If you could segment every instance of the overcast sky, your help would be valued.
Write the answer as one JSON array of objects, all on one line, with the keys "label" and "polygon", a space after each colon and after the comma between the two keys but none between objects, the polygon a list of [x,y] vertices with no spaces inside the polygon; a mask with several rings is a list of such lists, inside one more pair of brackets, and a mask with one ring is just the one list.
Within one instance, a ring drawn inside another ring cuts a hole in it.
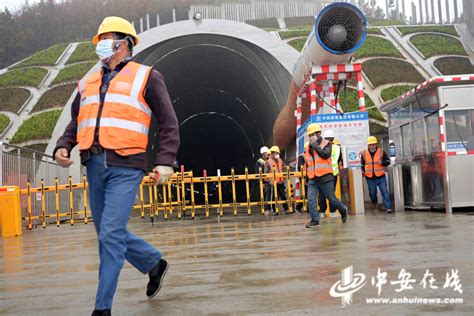
[{"label": "overcast sky", "polygon": [[[9,10],[13,11],[19,8],[24,4],[25,4],[25,0],[0,0],[0,8],[3,12],[6,6]],[[29,4],[40,2],[40,0],[29,0]]]},{"label": "overcast sky", "polygon": [[[4,10],[5,7],[8,7],[9,10],[13,11],[21,7],[25,2],[25,0],[0,0],[0,10]],[[417,7],[419,4],[419,0],[405,0],[405,11],[407,16],[411,16],[411,4],[413,1]],[[450,0],[450,11],[451,19],[454,19],[454,14],[453,1],[454,0]],[[378,6],[385,8],[385,0],[376,0]],[[462,12],[462,0],[455,0],[458,4],[458,8],[460,13]],[[445,1],[443,0],[442,5],[443,12],[446,12]],[[29,0],[29,4],[40,2],[40,0]],[[425,4],[425,0],[422,0],[423,11],[425,12],[424,6]],[[397,1],[401,4],[401,0]],[[419,9],[417,14],[419,17]],[[435,1],[437,6],[438,1]],[[428,2],[431,3],[431,1]],[[431,15],[431,9],[430,12]],[[286,0],[281,0],[284,1]]]}]

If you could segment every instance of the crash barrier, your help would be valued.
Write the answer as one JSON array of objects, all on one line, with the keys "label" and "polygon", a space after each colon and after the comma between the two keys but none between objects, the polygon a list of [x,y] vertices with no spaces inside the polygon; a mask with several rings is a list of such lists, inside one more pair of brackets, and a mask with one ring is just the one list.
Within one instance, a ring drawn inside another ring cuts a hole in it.
[{"label": "crash barrier", "polygon": [[[176,173],[164,185],[155,185],[152,179],[146,176],[139,187],[133,209],[137,211],[142,218],[148,217],[152,222],[157,218],[167,219],[203,216],[207,218],[214,214],[218,216],[258,213],[264,214],[269,205],[274,205],[276,213],[280,213],[280,206],[287,203],[289,212],[294,212],[295,204],[302,203],[302,212],[307,212],[307,204],[305,184],[305,172],[290,171],[289,166],[285,172],[265,174],[260,171],[258,174],[249,174],[247,168],[243,175],[236,175],[232,168],[230,175],[207,176],[207,172],[203,171],[203,176],[196,176],[192,171]],[[13,195],[17,201],[20,216],[15,214],[16,218],[21,218],[22,226],[30,230],[37,227],[45,228],[50,225],[74,224],[80,222],[87,224],[91,219],[91,212],[88,205],[88,184],[84,175],[81,183],[73,183],[70,176],[67,184],[60,184],[57,177],[52,185],[47,185],[41,178],[39,187],[33,187],[28,180],[26,189],[9,190],[9,199]],[[286,187],[286,200],[279,199],[278,195],[274,193],[272,201],[265,201],[264,194],[265,183],[272,186],[272,192],[277,192],[277,183],[276,179],[282,179]],[[15,212],[10,211],[8,207],[2,207],[2,217],[10,221]],[[301,191],[299,196],[295,196],[294,181],[301,181]],[[68,207],[63,206],[65,199]]]}]

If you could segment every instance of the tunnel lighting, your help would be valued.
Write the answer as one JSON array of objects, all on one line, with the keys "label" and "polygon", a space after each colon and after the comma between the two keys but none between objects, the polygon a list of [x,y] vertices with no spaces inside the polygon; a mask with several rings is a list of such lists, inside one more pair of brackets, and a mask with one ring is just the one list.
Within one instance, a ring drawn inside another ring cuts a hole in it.
[{"label": "tunnel lighting", "polygon": [[202,20],[202,14],[200,12],[196,12],[193,17],[193,19],[198,21]]}]

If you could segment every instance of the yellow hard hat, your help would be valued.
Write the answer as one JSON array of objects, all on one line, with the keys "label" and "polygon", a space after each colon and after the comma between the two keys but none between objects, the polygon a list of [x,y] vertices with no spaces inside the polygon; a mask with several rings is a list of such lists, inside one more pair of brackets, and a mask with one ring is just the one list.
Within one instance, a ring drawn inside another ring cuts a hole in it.
[{"label": "yellow hard hat", "polygon": [[367,141],[368,145],[373,144],[377,144],[378,142],[376,137],[374,136],[369,136]]},{"label": "yellow hard hat", "polygon": [[306,135],[309,135],[317,132],[321,132],[322,130],[319,124],[313,123],[312,123],[308,125],[306,133],[308,134]]},{"label": "yellow hard hat", "polygon": [[273,146],[270,148],[270,152],[272,153],[276,152],[276,153],[280,154],[280,150],[278,146]]},{"label": "yellow hard hat", "polygon": [[125,19],[120,17],[114,16],[110,16],[105,18],[100,25],[97,34],[92,38],[92,42],[95,46],[99,41],[99,36],[106,33],[113,32],[117,32],[132,36],[134,40],[134,45],[137,45],[139,41],[135,29],[131,23]]},{"label": "yellow hard hat", "polygon": [[340,141],[338,139],[334,139],[333,142],[333,144],[337,145],[341,145]]}]

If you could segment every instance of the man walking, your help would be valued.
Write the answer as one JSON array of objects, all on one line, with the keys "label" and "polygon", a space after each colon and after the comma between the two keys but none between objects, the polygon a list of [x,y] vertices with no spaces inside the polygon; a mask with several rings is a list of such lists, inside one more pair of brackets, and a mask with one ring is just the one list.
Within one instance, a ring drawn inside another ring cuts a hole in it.
[{"label": "man walking", "polygon": [[173,172],[173,165],[179,145],[179,132],[177,120],[162,75],[150,67],[131,61],[133,47],[139,43],[135,30],[131,23],[119,17],[107,17],[103,21],[92,41],[96,46],[96,52],[102,64],[101,69],[90,76],[81,80],[78,86],[78,93],[72,105],[71,120],[62,136],[58,141],[54,153],[55,158],[61,166],[68,167],[73,163],[70,159],[70,152],[77,143],[79,147],[82,164],[86,165],[91,210],[96,231],[98,236],[100,262],[98,287],[93,315],[111,315],[112,304],[120,273],[125,259],[140,271],[149,276],[146,295],[150,298],[156,295],[162,286],[163,278],[168,268],[168,263],[159,251],[148,243],[127,230],[128,217],[133,205],[135,196],[146,169],[146,152],[148,144],[148,132],[153,114],[157,118],[159,143],[154,171],[159,176],[158,183],[165,183]]},{"label": "man walking", "polygon": [[[324,130],[324,138],[328,143],[328,145],[331,145],[331,161],[333,170],[334,182],[334,193],[336,189],[338,179],[339,171],[343,164],[340,145],[339,141],[335,140],[335,136],[333,130]],[[327,206],[327,199],[323,192],[319,192],[319,211],[321,216],[325,218]],[[330,204],[330,217],[336,217],[336,207],[332,204]]]},{"label": "man walking", "polygon": [[390,165],[390,161],[385,152],[377,146],[378,142],[376,136],[370,136],[368,139],[368,149],[363,151],[361,158],[361,162],[363,173],[367,181],[370,196],[372,204],[372,209],[375,210],[377,206],[377,187],[380,189],[384,205],[387,213],[392,213],[392,209],[390,197],[388,192],[387,181],[386,182],[384,167]]},{"label": "man walking", "polygon": [[322,128],[317,124],[313,123],[308,125],[307,130],[307,135],[309,138],[309,145],[305,150],[305,156],[308,180],[308,204],[311,217],[311,221],[306,226],[307,228],[319,226],[320,215],[317,209],[316,197],[320,192],[326,196],[330,204],[334,205],[339,210],[343,224],[347,221],[348,217],[347,213],[347,209],[337,198],[334,192],[334,179],[331,158],[331,144],[327,141],[322,139],[321,134]]}]

